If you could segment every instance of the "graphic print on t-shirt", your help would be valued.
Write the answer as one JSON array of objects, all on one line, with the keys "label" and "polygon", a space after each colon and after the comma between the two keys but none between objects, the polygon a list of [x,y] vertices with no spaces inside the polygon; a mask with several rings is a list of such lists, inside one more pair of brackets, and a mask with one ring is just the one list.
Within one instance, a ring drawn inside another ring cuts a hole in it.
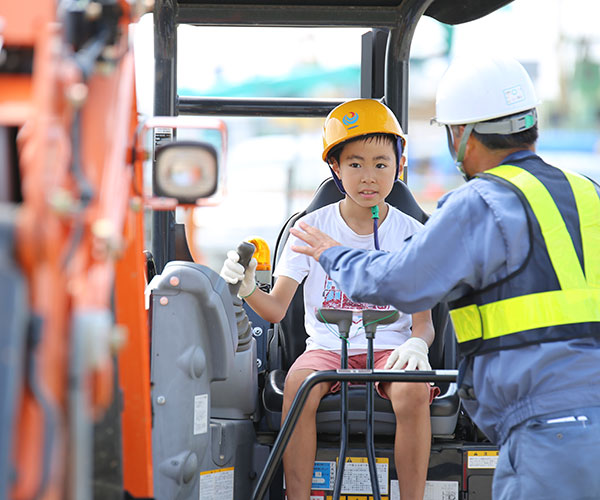
[{"label": "graphic print on t-shirt", "polygon": [[388,310],[391,306],[379,306],[367,303],[356,302],[350,299],[347,295],[337,288],[334,282],[326,274],[324,283],[322,308],[329,309],[354,310],[354,311],[367,309]]}]

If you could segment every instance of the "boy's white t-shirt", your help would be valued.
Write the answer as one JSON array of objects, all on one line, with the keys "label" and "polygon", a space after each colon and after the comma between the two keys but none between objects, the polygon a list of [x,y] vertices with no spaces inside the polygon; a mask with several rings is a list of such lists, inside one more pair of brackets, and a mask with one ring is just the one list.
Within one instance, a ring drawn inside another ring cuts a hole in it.
[{"label": "boy's white t-shirt", "polygon": [[[275,277],[286,276],[300,283],[306,277],[304,285],[305,329],[308,334],[306,350],[318,349],[333,350],[341,350],[341,342],[336,325],[327,325],[318,321],[316,316],[318,308],[329,308],[349,310],[376,309],[393,311],[392,306],[379,306],[355,302],[345,295],[327,275],[321,266],[311,257],[292,251],[290,245],[305,245],[302,241],[290,234],[275,270]],[[374,249],[373,234],[359,235],[350,228],[343,219],[340,212],[340,202],[325,206],[297,220],[295,226],[302,221],[321,230],[345,246],[360,249]],[[422,227],[421,223],[390,205],[388,215],[378,228],[378,236],[381,250],[396,251],[403,245],[404,241]],[[406,341],[411,335],[412,316],[400,313],[397,321],[392,324],[377,326],[374,344],[375,350],[394,349]],[[350,354],[366,352],[367,343],[360,313],[354,313],[348,348]]]}]

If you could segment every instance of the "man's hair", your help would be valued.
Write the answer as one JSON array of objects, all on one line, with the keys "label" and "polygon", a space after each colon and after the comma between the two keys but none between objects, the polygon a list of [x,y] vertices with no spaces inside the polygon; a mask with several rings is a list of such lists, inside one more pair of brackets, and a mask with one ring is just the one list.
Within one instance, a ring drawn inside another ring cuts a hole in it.
[{"label": "man's hair", "polygon": [[[538,138],[538,123],[524,131],[512,134],[481,134],[473,130],[472,135],[487,148],[492,150],[501,149],[528,148],[534,144]],[[491,123],[505,120],[510,117],[506,116],[500,118],[486,121],[485,123]]]},{"label": "man's hair", "polygon": [[334,159],[339,163],[341,153],[344,147],[347,145],[360,140],[390,142],[393,147],[396,160],[396,164],[400,161],[398,147],[398,138],[396,135],[387,133],[371,133],[351,138],[333,147],[329,152],[327,156],[327,162],[330,163]]}]

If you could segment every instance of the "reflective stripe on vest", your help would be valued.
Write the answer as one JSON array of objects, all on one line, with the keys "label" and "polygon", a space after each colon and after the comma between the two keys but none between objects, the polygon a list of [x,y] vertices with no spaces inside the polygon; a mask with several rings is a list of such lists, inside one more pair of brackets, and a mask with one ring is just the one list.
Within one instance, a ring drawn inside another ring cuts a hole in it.
[{"label": "reflective stripe on vest", "polygon": [[557,325],[590,322],[600,322],[600,200],[592,183],[576,173],[564,172],[573,192],[579,216],[585,274],[578,260],[575,248],[562,217],[548,190],[536,177],[524,169],[510,165],[501,165],[485,172],[506,180],[518,188],[526,198],[538,222],[555,272],[562,289],[520,296],[501,300],[480,306],[474,304],[451,310],[450,313],[459,343],[480,339],[490,339],[523,331]]}]

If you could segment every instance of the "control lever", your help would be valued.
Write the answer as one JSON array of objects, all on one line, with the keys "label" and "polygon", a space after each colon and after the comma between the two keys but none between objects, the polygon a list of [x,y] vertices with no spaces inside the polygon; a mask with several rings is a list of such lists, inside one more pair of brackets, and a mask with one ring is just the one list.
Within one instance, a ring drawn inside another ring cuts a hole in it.
[{"label": "control lever", "polygon": [[[238,343],[236,352],[241,352],[246,350],[250,347],[252,338],[252,326],[243,305],[242,300],[237,295],[242,282],[228,285],[232,296],[238,333]],[[255,246],[251,243],[243,241],[236,250],[240,258],[238,262],[246,269],[250,261],[255,250]]]},{"label": "control lever", "polygon": [[[240,258],[238,262],[246,269],[253,255],[255,250],[255,246],[251,243],[244,241],[240,243],[236,250]],[[238,292],[241,285],[241,282],[233,284],[229,284],[229,288],[232,295],[237,295]]]},{"label": "control lever", "polygon": [[[348,440],[349,425],[348,418],[348,382],[342,380],[341,385],[341,399],[340,418],[341,422],[340,431],[340,448],[338,460],[338,468],[336,473],[333,497],[336,500],[340,498],[344,470],[346,458],[346,451]],[[334,324],[338,326],[339,333],[341,340],[341,369],[348,369],[348,354],[347,347],[350,328],[352,324],[352,311],[348,310],[330,309],[319,309],[317,312],[317,318],[320,322]]]},{"label": "control lever", "polygon": [[[372,486],[373,498],[377,500],[381,499],[376,469],[376,462],[374,440],[374,382],[367,382],[366,433],[366,448],[370,477]],[[398,319],[399,315],[398,311],[367,309],[362,312],[362,323],[367,340],[367,369],[374,370],[374,348],[373,343],[377,326],[392,323]]]}]

